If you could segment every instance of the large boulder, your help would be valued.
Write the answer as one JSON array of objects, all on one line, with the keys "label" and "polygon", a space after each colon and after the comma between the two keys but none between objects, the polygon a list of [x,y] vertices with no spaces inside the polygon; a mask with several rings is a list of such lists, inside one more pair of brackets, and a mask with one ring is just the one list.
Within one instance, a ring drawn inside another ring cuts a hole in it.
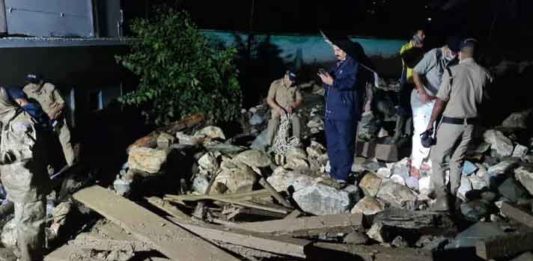
[{"label": "large boulder", "polygon": [[285,154],[285,161],[284,168],[296,170],[305,170],[309,169],[310,166],[307,160],[307,155],[305,151],[303,149],[295,147],[291,147],[293,148],[289,148]]},{"label": "large boulder", "polygon": [[228,163],[222,166],[220,172],[216,177],[210,189],[209,194],[235,193],[248,192],[252,191],[254,185],[257,179],[257,175],[248,165],[238,163],[234,164]]},{"label": "large boulder", "polygon": [[248,150],[238,154],[234,159],[235,162],[241,162],[246,165],[252,168],[260,168],[269,167],[272,163],[270,158],[265,152],[258,150]]},{"label": "large boulder", "polygon": [[380,212],[384,210],[384,205],[374,197],[365,196],[364,198],[357,202],[355,206],[352,208],[351,213],[361,213],[364,215],[373,215]]},{"label": "large boulder", "polygon": [[533,195],[533,170],[530,168],[522,167],[518,167],[520,168],[515,169],[514,174],[515,172],[515,178],[520,182],[523,187],[527,189],[530,195]]},{"label": "large boulder", "polygon": [[162,165],[166,162],[168,153],[167,150],[155,149],[150,148],[133,146],[129,149],[128,154],[128,167],[133,170],[144,172],[150,174],[155,174],[160,172]]},{"label": "large boulder", "polygon": [[305,187],[293,193],[293,199],[303,211],[316,215],[323,215],[338,214],[347,212],[353,204],[351,202],[349,193],[343,190],[338,190],[329,186],[321,184],[314,184],[314,185]]},{"label": "large boulder", "polygon": [[512,141],[508,138],[500,131],[491,129],[492,130],[487,130],[483,135],[485,142],[491,144],[491,149],[496,151],[495,152],[501,157],[507,157],[512,155],[514,147]]},{"label": "large boulder", "polygon": [[382,184],[382,179],[373,173],[369,172],[362,178],[359,184],[359,186],[362,190],[365,196],[375,197],[377,194],[380,188],[381,182]]},{"label": "large boulder", "polygon": [[407,187],[396,183],[392,181],[387,181],[382,183],[381,187],[377,195],[378,198],[396,207],[414,207],[417,198],[415,194]]},{"label": "large boulder", "polygon": [[527,111],[517,112],[513,113],[506,118],[502,123],[502,127],[511,128],[527,129],[527,121],[532,111],[530,110],[525,110]]}]

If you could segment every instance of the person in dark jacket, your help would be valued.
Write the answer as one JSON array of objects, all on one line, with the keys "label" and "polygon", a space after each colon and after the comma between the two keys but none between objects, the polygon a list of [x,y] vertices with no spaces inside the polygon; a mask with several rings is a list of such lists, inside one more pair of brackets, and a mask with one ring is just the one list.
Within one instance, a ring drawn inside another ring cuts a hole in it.
[{"label": "person in dark jacket", "polygon": [[335,55],[337,59],[336,65],[328,72],[320,70],[319,75],[326,89],[325,130],[329,160],[331,165],[330,176],[334,178],[341,184],[346,183],[353,162],[355,150],[355,142],[357,127],[357,122],[360,120],[362,107],[362,87],[358,82],[357,76],[359,69],[359,64],[355,50],[355,44],[351,42],[348,38],[332,39],[331,44]]},{"label": "person in dark jacket", "polygon": [[14,87],[5,88],[10,98],[15,102],[25,111],[37,122],[36,126],[44,130],[52,130],[53,124],[54,126],[54,121],[51,121],[47,114],[43,110],[41,106],[37,103],[30,102],[25,94],[21,88],[13,86]]}]

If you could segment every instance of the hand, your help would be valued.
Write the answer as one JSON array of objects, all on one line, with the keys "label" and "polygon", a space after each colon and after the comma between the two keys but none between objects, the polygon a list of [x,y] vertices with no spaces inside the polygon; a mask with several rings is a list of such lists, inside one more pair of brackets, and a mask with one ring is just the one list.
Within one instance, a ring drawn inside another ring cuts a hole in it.
[{"label": "hand", "polygon": [[435,97],[428,95],[426,91],[424,90],[420,90],[422,91],[418,91],[418,94],[420,99],[423,103],[427,103],[434,99],[435,99]]},{"label": "hand", "polygon": [[321,79],[324,84],[329,85],[333,85],[333,79],[330,74],[326,72],[327,73],[319,73],[318,75]]},{"label": "hand", "polygon": [[291,106],[289,106],[286,110],[287,113],[292,114],[293,112],[293,107]]},{"label": "hand", "polygon": [[276,109],[276,111],[279,116],[284,116],[286,115],[286,111],[282,108],[280,107]]}]

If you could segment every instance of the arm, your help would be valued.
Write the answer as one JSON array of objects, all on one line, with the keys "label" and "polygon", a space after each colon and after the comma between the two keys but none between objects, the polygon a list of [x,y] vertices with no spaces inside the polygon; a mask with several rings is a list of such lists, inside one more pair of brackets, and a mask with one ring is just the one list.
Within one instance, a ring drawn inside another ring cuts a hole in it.
[{"label": "arm", "polygon": [[54,120],[55,119],[59,118],[63,113],[65,105],[65,102],[58,90],[54,87],[53,88],[52,94],[54,101],[52,113],[50,113],[49,117]]},{"label": "arm", "polygon": [[298,89],[296,92],[296,97],[295,102],[291,105],[292,109],[298,109],[303,103],[303,98],[300,91]]},{"label": "arm", "polygon": [[339,91],[344,91],[353,90],[356,81],[356,77],[358,70],[358,66],[354,64],[353,68],[348,67],[344,69],[349,71],[349,72],[338,76],[337,78],[333,79],[333,78],[329,73],[323,74],[319,74],[320,77],[324,84],[329,87],[333,88]]},{"label": "arm", "polygon": [[419,94],[420,98],[423,102],[427,102],[434,98],[429,96],[425,90],[423,81],[422,77],[432,68],[434,63],[436,63],[436,55],[433,51],[429,51],[431,52],[426,53],[422,59],[413,69],[413,80],[418,94]]},{"label": "arm", "polygon": [[433,109],[431,117],[427,127],[428,130],[433,128],[433,126],[438,117],[441,115],[445,108],[447,103],[447,101],[444,101],[439,98],[436,98],[436,101],[434,106]]},{"label": "arm", "polygon": [[275,100],[276,88],[275,83],[272,83],[269,90],[267,98],[267,103],[272,110],[276,112],[280,115],[284,114],[285,109],[281,107]]}]

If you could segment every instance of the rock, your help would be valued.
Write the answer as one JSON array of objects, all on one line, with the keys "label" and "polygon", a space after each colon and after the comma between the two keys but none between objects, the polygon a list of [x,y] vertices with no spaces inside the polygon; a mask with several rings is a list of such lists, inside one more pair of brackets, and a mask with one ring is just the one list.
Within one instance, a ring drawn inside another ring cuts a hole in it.
[{"label": "rock", "polygon": [[324,126],[324,122],[320,117],[316,117],[312,119],[312,120],[307,123],[307,127],[310,128],[315,128],[321,130],[323,130]]},{"label": "rock", "polygon": [[462,248],[475,247],[476,242],[489,238],[493,237],[502,236],[506,233],[495,223],[478,222],[460,233],[456,237],[454,242],[447,247],[452,248]]},{"label": "rock", "polygon": [[522,186],[528,190],[530,195],[533,195],[533,172],[532,170],[525,167],[520,167],[516,169],[515,168],[514,174],[515,172],[515,178],[520,182]]},{"label": "rock", "polygon": [[288,171],[281,167],[276,168],[271,176],[266,179],[278,192],[287,191],[291,187],[296,191],[301,189],[305,187],[313,185],[315,183],[313,178],[307,175],[302,174],[294,171]]},{"label": "rock", "polygon": [[488,171],[488,170],[484,165],[480,164],[476,164],[476,165],[478,169],[476,173],[476,177],[477,176],[481,178],[485,177],[487,175]]},{"label": "rock", "polygon": [[473,163],[469,161],[465,161],[463,166],[462,175],[468,176],[474,173],[478,170],[478,167]]},{"label": "rock", "polygon": [[167,151],[165,150],[155,149],[143,147],[134,147],[129,148],[128,167],[131,169],[144,172],[151,174],[157,174],[161,169],[162,165],[166,162],[167,156]]},{"label": "rock", "polygon": [[472,175],[467,178],[469,179],[472,186],[472,189],[477,190],[482,190],[489,187],[489,184],[486,179],[479,177],[476,175]]},{"label": "rock", "polygon": [[519,199],[524,198],[528,196],[528,192],[519,184],[512,177],[508,177],[498,188],[498,192],[504,197],[512,202],[517,202]]},{"label": "rock", "polygon": [[512,157],[516,158],[520,158],[521,159],[525,157],[529,151],[528,147],[518,144],[517,144],[514,149],[512,155]]},{"label": "rock", "polygon": [[383,204],[373,197],[365,196],[363,199],[359,200],[353,208],[352,207],[351,213],[361,213],[364,215],[373,215],[380,212],[384,210],[384,208]]},{"label": "rock", "polygon": [[251,149],[262,150],[267,146],[269,142],[267,136],[267,130],[265,129],[260,133],[252,143],[250,147]]},{"label": "rock", "polygon": [[210,139],[218,139],[225,140],[226,138],[221,128],[214,126],[207,126],[200,130],[195,133],[194,136],[201,137],[206,137]]},{"label": "rock", "polygon": [[219,166],[216,158],[213,153],[209,152],[210,153],[205,153],[203,156],[198,159],[198,164],[201,169],[208,173],[213,174],[218,170]]},{"label": "rock", "polygon": [[442,236],[434,237],[436,236],[428,235],[424,235],[420,237],[420,238],[415,244],[416,247],[421,248],[432,251],[435,250],[442,250],[444,247],[449,241],[448,239]]},{"label": "rock", "polygon": [[379,191],[382,180],[382,179],[373,173],[369,172],[363,177],[359,183],[359,186],[362,190],[365,196],[375,197]]},{"label": "rock", "polygon": [[360,173],[364,171],[366,169],[363,166],[363,165],[366,160],[365,158],[359,157],[355,157],[351,168],[351,171],[356,173]]},{"label": "rock", "polygon": [[426,195],[430,194],[431,190],[431,181],[429,176],[425,176],[425,177],[420,178],[418,182],[419,186],[419,192],[422,194]]},{"label": "rock", "polygon": [[241,162],[246,165],[253,168],[260,168],[269,167],[272,163],[269,156],[264,152],[259,150],[248,150],[238,154],[234,159],[235,162]]},{"label": "rock", "polygon": [[411,176],[405,180],[405,182],[406,186],[411,189],[414,190],[418,190],[419,188],[419,179],[415,177]]},{"label": "rock", "polygon": [[352,202],[358,202],[361,198],[360,191],[359,187],[355,185],[350,184],[343,188],[342,190],[347,192],[349,195],[351,203]]},{"label": "rock", "polygon": [[288,169],[299,170],[304,170],[309,169],[310,165],[307,161],[307,156],[306,152],[302,149],[293,147],[294,148],[289,148],[285,154],[285,158],[286,162],[284,166],[284,167]]},{"label": "rock", "polygon": [[194,146],[198,144],[202,141],[202,138],[185,134],[182,132],[178,132],[176,133],[176,137],[178,140],[179,144],[186,145]]},{"label": "rock", "polygon": [[511,156],[514,148],[512,141],[504,135],[501,131],[495,130],[487,130],[484,134],[484,139],[487,143],[491,144],[491,149],[495,150],[497,154],[501,157],[504,157]]},{"label": "rock", "polygon": [[381,165],[378,161],[374,159],[375,160],[367,160],[362,164],[362,168],[365,170],[374,172],[374,173],[378,171],[382,166]]},{"label": "rock", "polygon": [[321,144],[315,141],[311,141],[310,147],[309,145],[306,149],[306,153],[307,152],[309,158],[318,158],[325,154],[327,152],[325,147]]},{"label": "rock", "polygon": [[236,164],[235,167],[227,168],[221,168],[221,172],[216,176],[214,181],[210,189],[209,194],[220,194],[228,192],[233,193],[250,192],[257,179],[257,175],[249,166],[242,164]]},{"label": "rock", "polygon": [[14,219],[11,219],[6,223],[2,229],[2,232],[0,237],[3,245],[3,247],[10,248],[16,248],[17,238],[16,224]]},{"label": "rock", "polygon": [[379,168],[376,173],[377,175],[378,176],[385,179],[386,178],[390,178],[391,174],[392,174],[390,169],[385,167],[381,167],[383,168]]},{"label": "rock", "polygon": [[415,194],[408,188],[406,187],[391,181],[385,181],[381,186],[377,195],[377,197],[392,205],[396,207],[414,207],[415,202],[417,198]]},{"label": "rock", "polygon": [[175,142],[176,138],[173,136],[167,133],[163,133],[165,132],[161,133],[160,133],[157,138],[157,147],[160,149],[167,149]]},{"label": "rock", "polygon": [[466,202],[462,204],[461,203],[460,209],[463,216],[466,220],[473,222],[477,222],[484,218],[488,218],[490,213],[489,212],[490,208],[489,203],[483,200],[474,200],[472,201]]},{"label": "rock", "polygon": [[250,117],[249,124],[253,126],[260,125],[264,122],[265,122],[265,119],[258,114],[256,113],[255,112],[251,118]]},{"label": "rock", "polygon": [[408,244],[406,240],[401,236],[396,236],[391,243],[391,245],[397,248],[404,248],[408,247]]},{"label": "rock", "polygon": [[192,187],[193,191],[199,194],[206,194],[209,187],[209,180],[203,175],[197,175],[193,180]]},{"label": "rock", "polygon": [[497,194],[491,191],[485,191],[481,193],[481,197],[484,201],[489,202],[491,203],[495,201],[497,197]]},{"label": "rock", "polygon": [[469,178],[466,176],[462,176],[460,181],[460,185],[457,192],[457,196],[464,201],[466,201],[466,194],[472,190],[473,188]]},{"label": "rock", "polygon": [[114,181],[113,183],[113,187],[116,193],[117,194],[121,196],[125,196],[129,194],[131,190],[131,185],[132,181],[131,180],[127,180],[124,178],[117,177]]},{"label": "rock", "polygon": [[343,242],[347,244],[362,245],[366,244],[369,240],[368,236],[365,234],[357,231],[353,231],[345,236],[343,240]]},{"label": "rock", "polygon": [[502,161],[499,163],[488,168],[488,175],[491,176],[499,175],[507,173],[510,170],[517,164],[518,164],[518,160],[513,158],[511,159],[509,159]]},{"label": "rock", "polygon": [[510,261],[529,261],[533,260],[533,252],[527,252],[525,253],[524,253],[513,259]]},{"label": "rock", "polygon": [[293,199],[303,211],[316,215],[323,215],[338,214],[347,212],[353,204],[351,204],[350,197],[346,191],[339,190],[322,184],[314,184],[314,185],[305,187],[293,193]]},{"label": "rock", "polygon": [[531,110],[525,110],[527,111],[517,112],[513,113],[506,118],[502,123],[502,127],[511,128],[526,129],[527,127],[527,122],[528,118],[531,113]]},{"label": "rock", "polygon": [[394,182],[403,186],[406,186],[406,183],[404,177],[401,176],[397,174],[393,174],[390,178],[390,180]]},{"label": "rock", "polygon": [[490,149],[491,145],[491,144],[484,142],[483,142],[479,144],[474,151],[477,154],[483,154],[485,153]]},{"label": "rock", "polygon": [[388,236],[385,231],[384,226],[382,223],[378,222],[376,224],[375,222],[367,232],[367,236],[372,239],[379,242],[383,243],[387,242]]},{"label": "rock", "polygon": [[396,163],[393,164],[392,171],[391,171],[394,176],[394,174],[402,176],[404,179],[410,176],[409,173],[408,158],[405,158],[400,161]]}]

